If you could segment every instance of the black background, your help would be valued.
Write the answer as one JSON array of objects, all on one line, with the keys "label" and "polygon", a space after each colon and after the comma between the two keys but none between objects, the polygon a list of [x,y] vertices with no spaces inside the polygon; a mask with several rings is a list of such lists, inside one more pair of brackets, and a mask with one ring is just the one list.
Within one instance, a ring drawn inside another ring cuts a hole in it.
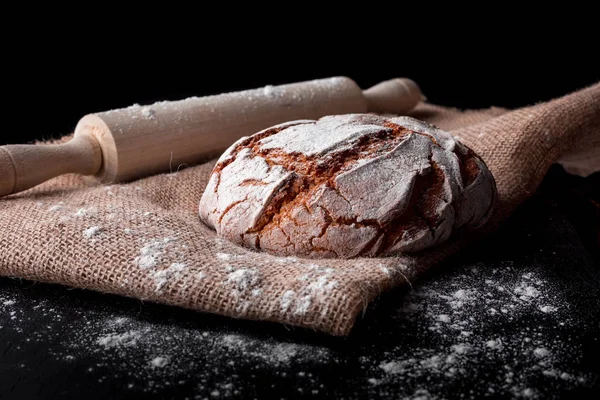
[{"label": "black background", "polygon": [[[533,20],[512,15],[507,19],[494,12],[500,23],[497,29],[491,28],[491,16],[463,21],[424,18],[425,14],[395,8],[382,12],[366,9],[357,16],[325,15],[319,8],[308,17],[293,18],[301,9],[291,9],[284,20],[266,16],[260,21],[231,5],[237,14],[191,13],[189,22],[182,18],[187,12],[181,11],[174,17],[166,14],[157,19],[146,19],[142,15],[129,16],[119,9],[96,10],[82,15],[65,17],[61,20],[44,18],[41,9],[38,16],[25,18],[7,15],[8,19],[16,18],[16,27],[3,27],[2,46],[2,95],[5,101],[1,144],[29,142],[36,139],[58,137],[72,132],[78,120],[85,114],[162,100],[171,100],[340,75],[348,76],[365,88],[389,78],[405,76],[417,81],[430,102],[461,108],[481,108],[495,106],[513,108],[551,99],[600,81],[600,61],[597,54],[598,32],[583,20],[586,14],[583,9],[576,17],[568,15],[568,10],[555,22],[539,15],[535,20],[547,22],[533,26]],[[515,32],[526,26],[530,32]]]}]

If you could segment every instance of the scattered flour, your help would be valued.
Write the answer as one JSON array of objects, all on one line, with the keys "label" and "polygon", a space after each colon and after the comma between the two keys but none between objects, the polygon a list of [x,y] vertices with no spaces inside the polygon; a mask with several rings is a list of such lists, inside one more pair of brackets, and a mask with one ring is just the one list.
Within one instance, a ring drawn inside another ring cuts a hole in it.
[{"label": "scattered flour", "polygon": [[170,361],[168,357],[157,357],[150,361],[151,366],[155,367],[156,368],[162,368],[166,366],[169,362]]},{"label": "scattered flour", "polygon": [[550,353],[547,349],[543,348],[537,348],[533,351],[534,353],[534,355],[540,358],[542,358],[546,357],[550,355]]},{"label": "scattered flour", "polygon": [[156,116],[156,112],[150,107],[142,107],[140,111],[143,117],[147,119],[154,119]]},{"label": "scattered flour", "polygon": [[273,259],[275,262],[284,263],[295,263],[299,262],[299,259],[297,257],[293,256],[290,256],[286,257],[273,257]]},{"label": "scattered flour", "polygon": [[96,215],[98,211],[96,207],[91,207],[87,208],[83,207],[76,211],[74,214],[76,217],[80,217],[91,216]]},{"label": "scattered flour", "polygon": [[223,260],[225,261],[230,260],[234,257],[230,254],[229,254],[218,252],[217,254],[216,252],[216,256],[219,260]]},{"label": "scattered flour", "polygon": [[[87,365],[87,371],[98,376],[101,381],[123,382],[122,390],[157,394],[175,386],[190,385],[194,392],[203,395],[196,398],[211,397],[211,392],[219,392],[219,398],[238,398],[242,395],[239,388],[246,386],[253,375],[237,375],[235,371],[240,368],[246,371],[262,370],[285,371],[307,367],[327,368],[337,363],[337,358],[328,347],[261,336],[256,338],[247,333],[235,333],[227,328],[222,331],[212,331],[199,328],[196,323],[202,319],[193,318],[183,326],[176,321],[148,318],[151,313],[140,317],[138,306],[133,306],[127,316],[114,316],[114,308],[80,307],[76,302],[68,312],[79,316],[62,326],[62,314],[58,309],[48,306],[43,300],[34,305],[35,312],[35,325],[28,322],[32,314],[22,313],[19,309],[11,310],[19,302],[13,297],[7,297],[0,289],[0,331],[7,328],[21,333],[23,340],[42,343],[48,348],[49,356],[65,362]],[[301,376],[311,392],[320,388],[317,375],[308,372]],[[22,327],[36,326],[36,330],[23,332]],[[10,319],[11,312],[16,319]],[[49,329],[51,324],[56,329]]]},{"label": "scattered flour", "polygon": [[485,341],[485,346],[491,349],[500,350],[502,349],[502,341],[499,339]]},{"label": "scattered flour", "polygon": [[296,299],[296,307],[294,311],[294,315],[305,315],[308,311],[311,305],[312,297],[309,295],[305,295],[307,296],[303,296]]},{"label": "scattered flour", "polygon": [[[469,273],[456,274],[450,285],[442,280],[429,282],[408,295],[396,318],[416,332],[418,340],[410,347],[402,345],[387,351],[385,359],[376,363],[368,359],[367,364],[373,369],[372,382],[379,392],[393,394],[398,385],[409,385],[413,382],[428,382],[427,394],[411,395],[405,398],[445,398],[447,394],[444,388],[475,375],[482,365],[498,365],[497,374],[502,378],[496,383],[491,383],[478,395],[466,396],[476,398],[486,395],[519,398],[541,398],[539,383],[540,377],[565,381],[574,384],[585,382],[585,376],[575,376],[562,361],[574,357],[562,342],[556,339],[556,327],[568,327],[569,315],[567,303],[555,295],[551,286],[534,272],[519,273],[508,267],[483,274],[476,267]],[[531,324],[533,318],[551,319],[551,326]],[[504,329],[503,325],[521,321],[525,329]],[[437,343],[432,346],[420,346],[418,342]],[[416,386],[417,391],[425,388]]]},{"label": "scattered flour", "polygon": [[237,290],[242,291],[249,289],[258,283],[260,279],[259,271],[254,268],[246,269],[248,268],[242,268],[228,274],[227,283],[233,285]]},{"label": "scattered flour", "polygon": [[462,344],[453,345],[452,348],[453,349],[455,353],[463,355],[468,353],[470,349],[470,346],[466,344],[464,344],[460,343]]},{"label": "scattered flour", "polygon": [[322,362],[330,360],[331,356],[330,352],[327,348],[323,347],[291,343],[271,343],[258,339],[254,339],[245,335],[232,334],[228,334],[221,337],[221,344],[231,351],[238,355],[243,355],[252,359],[256,362],[265,362],[270,365],[281,366],[288,366],[292,361],[310,359],[316,362]]},{"label": "scattered flour", "polygon": [[153,240],[146,244],[140,251],[140,255],[135,260],[138,266],[143,269],[148,269],[156,267],[160,263],[161,259],[160,258],[163,254],[169,244],[177,240],[177,237],[168,237],[161,240]]},{"label": "scattered flour", "polygon": [[140,338],[142,334],[138,331],[130,331],[120,334],[112,333],[98,338],[97,343],[105,348],[124,347],[131,346],[135,346]]},{"label": "scattered flour", "polygon": [[556,307],[545,305],[540,307],[540,310],[545,313],[551,313],[556,311],[557,310]]},{"label": "scattered flour", "polygon": [[438,320],[444,323],[449,323],[451,321],[450,316],[449,316],[446,314],[441,314],[437,316],[437,320]]},{"label": "scattered flour", "polygon": [[83,233],[84,237],[90,239],[100,234],[101,232],[101,228],[97,226],[93,226],[84,230]]},{"label": "scattered flour", "polygon": [[181,277],[181,272],[187,268],[187,265],[182,263],[172,263],[167,269],[156,271],[154,274],[155,285],[155,289],[158,293],[169,281],[172,277],[177,278]]},{"label": "scattered flour", "polygon": [[391,274],[391,270],[389,268],[382,264],[379,264],[378,266],[379,270],[385,274],[386,276],[390,276]]},{"label": "scattered flour", "polygon": [[283,314],[292,308],[293,314],[300,316],[305,315],[313,305],[321,307],[321,315],[325,315],[328,310],[328,305],[323,300],[330,291],[338,287],[339,283],[332,278],[335,272],[332,268],[325,268],[315,264],[310,264],[306,266],[308,272],[299,277],[298,281],[302,282],[303,286],[296,291],[292,290],[285,291],[280,298],[280,310]]},{"label": "scattered flour", "polygon": [[533,286],[527,281],[522,281],[516,286],[514,290],[515,294],[519,295],[519,299],[526,301],[530,301],[539,297],[540,292],[537,288]]},{"label": "scattered flour", "polygon": [[390,361],[391,362],[381,363],[380,368],[384,371],[389,374],[398,374],[403,372],[404,371],[404,367],[402,362]]},{"label": "scattered flour", "polygon": [[[176,236],[168,236],[163,238],[145,239],[137,257],[132,261],[135,265],[148,274],[148,277],[154,281],[154,288],[157,293],[161,292],[166,286],[171,284],[184,289],[196,280],[204,279],[207,274],[203,271],[192,271],[188,266],[189,255],[192,250],[190,245]],[[124,233],[137,236],[139,234],[130,229],[125,229]],[[122,285],[127,285],[126,279],[122,279]]]},{"label": "scattered flour", "polygon": [[292,290],[288,290],[283,293],[283,294],[280,299],[280,309],[281,313],[286,313],[294,301],[296,294],[296,292]]},{"label": "scattered flour", "polygon": [[268,97],[272,97],[270,98],[276,97],[277,90],[274,86],[270,85],[268,85],[263,88],[263,94]]},{"label": "scattered flour", "polygon": [[[517,271],[509,266],[493,271],[472,269],[423,283],[398,301],[397,306],[384,314],[385,325],[371,319],[368,328],[358,328],[357,336],[344,339],[308,335],[287,337],[285,333],[271,335],[254,329],[254,323],[244,323],[237,329],[236,322],[211,324],[196,315],[170,319],[170,313],[158,317],[135,303],[125,315],[115,315],[115,307],[83,306],[68,300],[69,312],[47,305],[43,298],[25,309],[19,299],[20,291],[0,287],[0,332],[11,330],[24,340],[45,344],[50,357],[79,365],[88,362],[91,371],[107,382],[122,382],[122,389],[162,395],[177,386],[189,388],[192,398],[240,398],[248,394],[247,388],[267,376],[272,378],[264,384],[291,388],[301,394],[335,397],[341,378],[355,377],[365,383],[354,398],[415,399],[447,398],[454,393],[463,398],[548,398],[566,388],[589,388],[598,382],[581,371],[571,368],[571,361],[582,353],[577,346],[579,332],[572,329],[570,318],[573,313],[568,303],[541,274]],[[275,312],[303,312],[314,307],[324,307],[319,296],[338,287],[335,271],[312,263],[293,290],[282,291]],[[161,288],[180,274],[189,273],[185,261],[176,259],[178,242],[174,237],[145,243],[136,262],[137,267],[142,256],[153,256],[154,266],[145,270]],[[237,266],[225,274],[224,283],[250,301],[264,294],[253,283],[257,278],[251,269]],[[483,375],[493,377],[480,384],[472,380]],[[192,275],[192,279],[203,279],[203,273]],[[63,314],[74,316],[65,320]]]}]

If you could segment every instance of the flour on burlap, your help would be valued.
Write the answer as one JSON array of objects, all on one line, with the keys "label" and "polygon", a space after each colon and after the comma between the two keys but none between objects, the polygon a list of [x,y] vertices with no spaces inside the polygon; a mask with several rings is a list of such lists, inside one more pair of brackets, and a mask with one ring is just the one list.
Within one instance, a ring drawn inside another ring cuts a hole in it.
[{"label": "flour on burlap", "polygon": [[48,211],[52,212],[61,210],[63,209],[63,205],[61,204],[65,204],[62,202],[58,204],[50,207],[49,206]]},{"label": "flour on burlap", "polygon": [[97,214],[98,210],[96,207],[83,207],[76,211],[74,215],[74,216],[79,217],[92,216]]},{"label": "flour on burlap", "polygon": [[98,226],[91,226],[83,231],[83,235],[88,239],[92,239],[93,237],[98,235],[101,233],[102,229]]},{"label": "flour on burlap", "polygon": [[[200,271],[193,275],[185,262],[190,250],[190,246],[182,242],[180,238],[174,236],[161,239],[146,240],[134,262],[139,268],[147,272],[154,282],[156,292],[160,292],[168,285],[185,287],[190,281],[206,279],[210,272]],[[291,263],[300,267],[303,273],[296,278],[296,290],[286,290],[280,298],[280,312],[285,313],[292,308],[295,315],[302,316],[311,310],[311,305],[319,304],[321,308],[321,314],[325,315],[328,311],[327,297],[330,291],[338,286],[333,268],[322,266],[310,260],[301,260],[295,257],[277,258],[280,263]],[[224,273],[221,285],[229,290],[229,294],[237,300],[236,313],[245,313],[252,304],[263,297],[263,278],[259,268],[247,268],[248,257],[242,254],[234,254],[217,251],[213,255],[220,263]],[[222,241],[218,239],[217,244],[222,245]]]},{"label": "flour on burlap", "polygon": [[[474,237],[465,237],[422,255],[344,260],[318,260],[323,272],[316,272],[306,282],[298,279],[308,272],[309,261],[273,257],[246,250],[219,239],[198,221],[197,204],[206,186],[215,161],[180,170],[176,176],[158,175],[132,182],[105,186],[93,185],[78,175],[66,175],[52,180],[26,192],[0,199],[0,275],[56,283],[240,318],[271,321],[323,331],[335,335],[347,335],[368,304],[383,292],[413,279],[472,241]],[[597,134],[600,115],[600,85],[596,85],[560,99],[515,111],[498,109],[462,111],[422,103],[411,115],[449,131],[483,158],[498,183],[499,203],[488,230],[492,230],[520,204],[533,193],[550,166],[581,137]],[[260,283],[243,292],[229,281],[229,275],[239,269],[259,269]],[[162,249],[153,247],[151,243],[174,237],[179,238]],[[89,239],[83,233],[93,227],[102,228]],[[547,312],[543,315],[554,315],[552,304],[540,304]],[[78,216],[79,209],[95,207],[97,211]],[[530,297],[534,292],[524,287],[519,296]],[[130,111],[140,118],[145,118],[139,106]],[[237,256],[225,261],[218,253]],[[277,90],[267,89],[265,95],[277,95]],[[174,264],[184,264],[185,268],[168,269]],[[453,321],[453,314],[440,311]],[[503,315],[501,308],[496,304],[498,315]],[[160,102],[151,108],[161,108]],[[323,271],[330,267],[333,273]]]}]

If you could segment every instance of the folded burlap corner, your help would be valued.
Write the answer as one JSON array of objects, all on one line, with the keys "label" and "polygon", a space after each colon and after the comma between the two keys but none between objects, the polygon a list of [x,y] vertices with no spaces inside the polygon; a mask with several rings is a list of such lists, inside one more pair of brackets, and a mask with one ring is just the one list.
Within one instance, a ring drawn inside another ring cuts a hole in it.
[{"label": "folded burlap corner", "polygon": [[[213,165],[213,161],[169,174],[158,175],[124,184],[92,185],[80,176],[70,175],[57,178],[26,192],[0,199],[0,275],[62,284],[246,319],[272,321],[311,328],[335,335],[347,335],[361,311],[378,295],[392,287],[405,284],[472,241],[474,234],[462,233],[445,245],[416,256],[338,260],[311,260],[276,257],[246,250],[221,239],[199,221],[197,206]],[[495,108],[475,111],[462,111],[425,104],[418,107],[411,115],[450,131],[484,159],[497,181],[499,202],[492,220],[484,229],[491,232],[521,203],[534,192],[551,164],[583,138],[600,134],[600,83],[560,99],[513,111]]]}]

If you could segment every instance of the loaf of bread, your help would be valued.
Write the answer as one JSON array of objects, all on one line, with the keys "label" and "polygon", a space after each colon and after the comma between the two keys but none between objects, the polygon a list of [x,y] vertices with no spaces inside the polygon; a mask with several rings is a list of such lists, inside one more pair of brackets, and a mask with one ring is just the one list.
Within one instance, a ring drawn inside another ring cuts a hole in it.
[{"label": "loaf of bread", "polygon": [[496,198],[496,189],[493,177],[481,159],[449,134],[433,126],[409,117],[388,118],[370,114],[350,114],[324,117],[318,120],[299,120],[275,126],[239,140],[222,155],[215,166],[199,205],[200,218],[222,237],[243,246],[277,255],[313,258],[348,258],[362,256],[368,257],[420,251],[447,240],[456,229],[472,229],[483,225],[490,215]]}]

